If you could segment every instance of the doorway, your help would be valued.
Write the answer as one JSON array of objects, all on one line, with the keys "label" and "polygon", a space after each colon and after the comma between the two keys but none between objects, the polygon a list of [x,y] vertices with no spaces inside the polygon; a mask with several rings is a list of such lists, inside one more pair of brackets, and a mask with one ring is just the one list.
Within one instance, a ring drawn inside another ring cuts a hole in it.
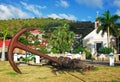
[{"label": "doorway", "polygon": [[118,59],[119,59],[120,62],[120,54]]},{"label": "doorway", "polygon": [[117,51],[119,55],[120,53],[120,42],[118,45],[118,50]]},{"label": "doorway", "polygon": [[96,43],[96,50],[98,53],[98,51],[102,46],[103,48],[103,42],[99,42],[101,43]]}]

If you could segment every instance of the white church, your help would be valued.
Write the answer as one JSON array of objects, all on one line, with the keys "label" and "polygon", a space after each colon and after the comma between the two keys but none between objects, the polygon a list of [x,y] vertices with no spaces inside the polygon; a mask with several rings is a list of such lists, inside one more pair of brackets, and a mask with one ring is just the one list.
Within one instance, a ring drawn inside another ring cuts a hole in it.
[{"label": "white church", "polygon": [[107,43],[108,45],[107,40],[107,34],[106,32],[103,36],[101,35],[102,31],[101,30],[98,34],[97,31],[97,29],[99,24],[100,23],[96,21],[95,24],[94,30],[87,35],[83,38],[83,46],[85,46],[89,51],[90,49],[90,51],[92,55],[96,53],[100,47],[105,47],[106,46],[107,47],[108,46]]},{"label": "white church", "polygon": [[[91,52],[92,56],[98,52],[99,48],[104,47],[108,47],[107,34],[108,33],[104,33],[103,37],[101,34],[102,32],[101,30],[98,34],[97,32],[97,28],[98,28],[100,24],[99,21],[95,21],[94,28],[95,29],[83,38],[83,46],[85,47]],[[116,42],[116,38],[112,36],[110,36],[109,41],[110,43],[108,44],[117,45]],[[116,53],[118,52],[113,52]],[[120,56],[119,59],[120,61]]]}]

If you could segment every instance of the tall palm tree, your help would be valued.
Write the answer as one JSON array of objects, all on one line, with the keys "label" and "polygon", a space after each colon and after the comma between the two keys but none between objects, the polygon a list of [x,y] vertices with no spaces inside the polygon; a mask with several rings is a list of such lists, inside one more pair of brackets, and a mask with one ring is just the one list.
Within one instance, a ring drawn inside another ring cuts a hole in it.
[{"label": "tall palm tree", "polygon": [[97,17],[97,19],[95,19],[101,23],[102,24],[98,27],[97,32],[98,34],[101,30],[102,31],[102,35],[104,35],[105,31],[107,34],[107,41],[108,45],[107,43],[108,47],[110,47],[110,35],[116,36],[120,35],[117,27],[116,26],[117,22],[120,18],[120,16],[116,15],[110,15],[110,13],[111,12],[107,11],[103,14],[102,15],[101,17]]},{"label": "tall palm tree", "polygon": [[2,48],[2,52],[1,61],[5,61],[5,41],[8,34],[8,27],[5,25],[3,25],[3,41]]}]

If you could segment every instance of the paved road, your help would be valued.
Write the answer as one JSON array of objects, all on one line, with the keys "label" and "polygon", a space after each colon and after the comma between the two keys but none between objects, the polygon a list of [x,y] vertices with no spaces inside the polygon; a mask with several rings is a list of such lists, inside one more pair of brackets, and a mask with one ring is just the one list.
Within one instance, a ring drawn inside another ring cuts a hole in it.
[{"label": "paved road", "polygon": [[[100,65],[109,66],[109,61],[99,61],[93,60],[95,61],[87,60],[83,62],[87,63],[85,64],[96,65]],[[115,66],[120,66],[120,60],[119,62],[115,62]]]}]

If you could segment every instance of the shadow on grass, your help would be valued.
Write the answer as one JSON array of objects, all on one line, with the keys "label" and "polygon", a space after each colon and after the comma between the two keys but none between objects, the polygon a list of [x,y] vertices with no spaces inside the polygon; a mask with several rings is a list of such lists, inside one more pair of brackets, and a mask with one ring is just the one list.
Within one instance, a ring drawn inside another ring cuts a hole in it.
[{"label": "shadow on grass", "polygon": [[73,74],[68,72],[68,74],[78,79],[83,82],[87,82],[86,81],[79,77]]},{"label": "shadow on grass", "polygon": [[52,71],[51,72],[55,75],[57,76],[57,73],[62,74],[66,74],[66,73],[70,75],[75,78],[80,80],[80,82],[86,82],[86,81],[76,75],[72,74],[72,72],[77,72],[83,75],[84,75],[84,72],[80,69],[70,70],[72,69],[57,69],[53,67],[50,67]]}]

